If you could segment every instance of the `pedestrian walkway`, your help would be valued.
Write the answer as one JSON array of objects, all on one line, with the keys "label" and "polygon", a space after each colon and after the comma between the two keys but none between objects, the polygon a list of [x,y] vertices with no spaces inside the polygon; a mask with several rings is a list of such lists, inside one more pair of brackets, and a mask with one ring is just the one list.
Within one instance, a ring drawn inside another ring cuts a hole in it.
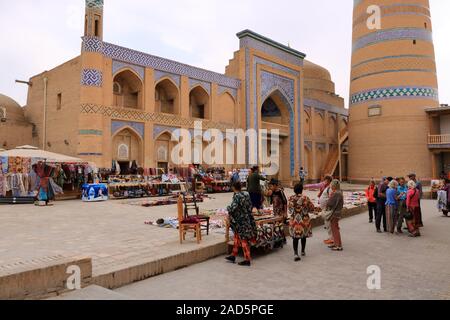
[{"label": "pedestrian walkway", "polygon": [[[436,210],[434,201],[423,201],[425,227],[420,238],[410,238],[405,235],[376,234],[373,224],[368,224],[368,215],[359,215],[343,220],[341,225],[345,251],[341,253],[331,251],[321,243],[326,236],[324,230],[315,230],[314,237],[308,241],[307,256],[299,263],[294,263],[291,245],[268,255],[256,257],[252,268],[246,268],[226,263],[222,257],[153,278],[115,290],[116,293],[135,299],[192,299],[196,300],[221,299],[392,299],[450,299],[450,218],[441,217]],[[381,270],[381,290],[368,290],[367,285],[367,268],[373,265],[379,266]]]}]

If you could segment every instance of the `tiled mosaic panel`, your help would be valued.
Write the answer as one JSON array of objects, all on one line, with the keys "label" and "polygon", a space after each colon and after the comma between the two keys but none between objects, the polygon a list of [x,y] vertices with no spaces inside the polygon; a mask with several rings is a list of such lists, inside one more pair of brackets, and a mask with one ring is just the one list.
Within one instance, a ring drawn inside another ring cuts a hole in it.
[{"label": "tiled mosaic panel", "polygon": [[102,40],[91,37],[83,37],[83,50],[89,52],[98,52],[103,54],[111,59],[133,64],[179,75],[184,75],[194,79],[198,79],[202,81],[213,83],[237,89],[240,87],[240,80],[217,73],[198,68],[170,60],[158,57],[101,41]]},{"label": "tiled mosaic panel", "polygon": [[271,73],[262,70],[261,75],[261,101],[265,101],[272,92],[276,89],[280,90],[288,99],[290,107],[293,108],[295,105],[295,84],[294,80],[287,78]]},{"label": "tiled mosaic panel", "polygon": [[132,128],[139,134],[141,138],[144,138],[144,135],[145,127],[143,123],[135,122],[129,122],[119,121],[113,120],[111,126],[111,131],[112,135],[114,135],[118,132],[122,130],[123,128],[128,127]]},{"label": "tiled mosaic panel", "polygon": [[103,83],[103,79],[102,72],[98,70],[92,69],[83,69],[82,72],[81,80],[81,84],[85,86],[90,86],[101,87]]},{"label": "tiled mosaic panel", "polygon": [[392,87],[388,88],[383,88],[357,93],[351,96],[351,104],[356,104],[368,101],[380,100],[397,99],[420,99],[429,98],[434,100],[438,100],[438,90],[433,88],[425,87]]},{"label": "tiled mosaic panel", "polygon": [[398,29],[382,30],[371,33],[367,35],[362,37],[353,43],[353,52],[370,45],[386,41],[415,39],[430,42],[432,42],[432,33],[428,30],[424,29],[412,28],[396,28]]},{"label": "tiled mosaic panel", "polygon": [[204,89],[205,89],[209,96],[210,94],[211,96],[211,83],[195,79],[189,79],[189,83],[191,91],[194,87],[195,87],[199,85]]},{"label": "tiled mosaic panel", "polygon": [[154,74],[154,78],[155,82],[157,82],[162,79],[165,78],[169,78],[174,81],[178,88],[180,87],[181,79],[182,78],[178,75],[177,75],[170,73],[156,70]]},{"label": "tiled mosaic panel", "polygon": [[103,8],[104,1],[102,0],[87,0],[85,1],[86,7],[91,8],[99,8],[97,9]]},{"label": "tiled mosaic panel", "polygon": [[303,66],[303,59],[298,58],[293,55],[279,49],[273,46],[268,45],[250,37],[245,37],[240,40],[240,48],[252,48],[267,54],[278,58],[289,63],[300,66]]},{"label": "tiled mosaic panel", "polygon": [[138,74],[142,81],[145,77],[145,69],[142,67],[118,61],[113,61],[112,68],[112,74],[115,75],[120,71],[121,71],[128,68],[129,69],[133,70],[136,74]]}]

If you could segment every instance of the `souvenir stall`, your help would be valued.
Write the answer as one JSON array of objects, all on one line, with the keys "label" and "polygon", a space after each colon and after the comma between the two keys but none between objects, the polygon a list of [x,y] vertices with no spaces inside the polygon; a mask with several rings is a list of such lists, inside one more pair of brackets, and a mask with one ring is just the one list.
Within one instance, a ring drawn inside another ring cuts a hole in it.
[{"label": "souvenir stall", "polygon": [[[257,229],[257,235],[256,242],[252,246],[258,249],[262,249],[268,251],[272,250],[276,248],[282,248],[286,241],[286,237],[284,229],[285,227],[285,218],[274,216],[272,208],[266,208],[258,212],[253,213]],[[233,240],[230,235],[231,227],[227,217],[225,220],[225,234],[226,242],[228,243]]]},{"label": "souvenir stall", "polygon": [[186,189],[185,182],[181,180],[174,174],[161,174],[163,175],[147,176],[140,175],[132,176],[110,176],[108,181],[109,193],[112,199],[126,199],[131,198],[154,197],[163,197]]},{"label": "souvenir stall", "polygon": [[205,191],[208,193],[214,193],[231,192],[231,185],[230,180],[225,171],[225,168],[208,168],[203,176],[202,181],[204,185]]},{"label": "souvenir stall", "polygon": [[0,203],[33,203],[37,199],[43,204],[48,204],[49,200],[54,200],[56,196],[68,192],[76,193],[77,197],[81,196],[81,186],[87,181],[89,176],[93,177],[93,169],[86,163],[80,159],[41,150],[31,146],[23,146],[11,150],[0,152]]}]

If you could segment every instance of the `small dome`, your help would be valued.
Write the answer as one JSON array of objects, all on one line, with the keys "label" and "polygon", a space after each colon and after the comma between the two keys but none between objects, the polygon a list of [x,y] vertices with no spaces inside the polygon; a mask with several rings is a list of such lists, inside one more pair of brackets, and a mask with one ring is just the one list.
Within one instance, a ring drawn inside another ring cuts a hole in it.
[{"label": "small dome", "polygon": [[24,110],[16,101],[6,95],[0,94],[0,109],[5,109],[6,111],[6,117],[7,119],[16,120],[23,120],[25,119]]},{"label": "small dome", "polygon": [[319,79],[328,81],[332,81],[330,72],[326,69],[318,65],[306,60],[304,60],[304,67],[303,65],[304,73],[304,77],[306,78],[315,79]]}]

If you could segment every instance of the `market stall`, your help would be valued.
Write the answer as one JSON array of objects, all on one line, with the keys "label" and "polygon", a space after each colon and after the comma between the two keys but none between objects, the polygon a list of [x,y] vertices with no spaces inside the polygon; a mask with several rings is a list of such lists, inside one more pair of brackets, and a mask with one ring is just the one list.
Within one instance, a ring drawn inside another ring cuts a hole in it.
[{"label": "market stall", "polygon": [[109,192],[112,199],[142,198],[143,197],[162,197],[186,190],[186,183],[180,180],[174,175],[164,175],[160,176],[110,176],[108,182]]},{"label": "market stall", "polygon": [[84,183],[94,180],[94,169],[87,163],[80,159],[68,156],[37,149],[31,146],[23,146],[10,150],[0,152],[0,203],[33,203],[35,199],[41,200],[47,204],[49,200],[54,200],[57,195],[67,193],[74,193],[77,197],[81,197],[81,188]]}]

